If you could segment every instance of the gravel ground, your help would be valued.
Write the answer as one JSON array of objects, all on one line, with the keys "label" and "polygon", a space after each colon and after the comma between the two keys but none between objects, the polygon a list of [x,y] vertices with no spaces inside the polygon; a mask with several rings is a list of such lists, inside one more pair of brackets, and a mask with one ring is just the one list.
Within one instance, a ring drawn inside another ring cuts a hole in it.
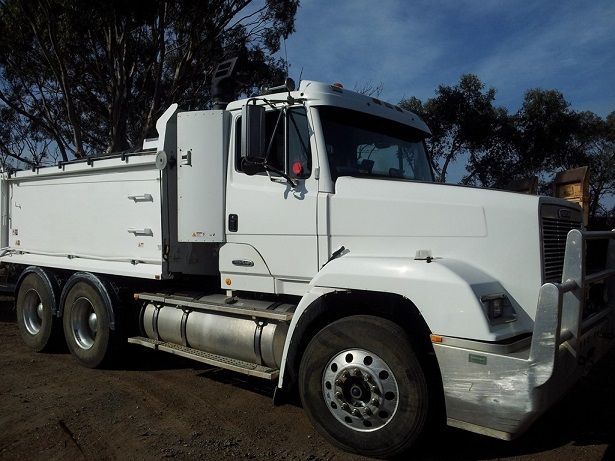
[{"label": "gravel ground", "polygon": [[[129,347],[122,367],[110,370],[92,370],[80,367],[68,353],[36,354],[29,351],[21,341],[9,298],[0,303],[0,459],[149,459],[154,458],[209,459],[347,460],[364,459],[338,451],[315,432],[301,408],[294,405],[272,406],[272,385],[264,382],[135,346]],[[425,451],[416,455],[415,459],[432,460],[605,460],[615,459],[615,351],[603,359],[588,377],[583,379],[563,401],[538,420],[526,435],[514,442],[503,442],[449,428],[426,443]]]}]

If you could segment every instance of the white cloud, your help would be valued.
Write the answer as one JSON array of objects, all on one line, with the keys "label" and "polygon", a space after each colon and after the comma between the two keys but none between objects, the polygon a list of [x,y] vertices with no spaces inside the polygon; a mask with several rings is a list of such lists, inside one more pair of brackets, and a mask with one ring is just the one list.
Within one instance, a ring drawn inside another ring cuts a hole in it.
[{"label": "white cloud", "polygon": [[294,66],[293,75],[304,66],[304,77],[332,81],[342,80],[350,88],[357,82],[371,81],[384,83],[385,93],[392,93],[391,87],[405,88],[412,79],[421,75],[441,57],[443,51],[431,37],[437,27],[409,12],[406,3],[387,0],[378,3],[376,8],[373,1],[332,2],[325,6],[325,2],[303,1],[297,22],[297,33],[288,40],[289,59]]},{"label": "white cloud", "polygon": [[406,96],[431,97],[438,84],[454,84],[462,73],[475,73],[489,86],[494,86],[498,91],[498,102],[515,108],[520,104],[525,90],[532,87],[559,88],[578,108],[594,110],[604,115],[605,100],[611,99],[611,108],[615,110],[615,89],[607,82],[615,71],[615,3],[608,1],[585,3],[562,1],[520,3],[503,0],[461,0],[454,2],[383,0],[378,1],[356,0],[341,1],[303,0],[296,21],[297,32],[290,37],[287,44],[292,76],[297,79],[303,67],[303,78],[327,81],[340,81],[351,88],[357,83],[369,81],[384,84],[383,98],[395,102]]},{"label": "white cloud", "polygon": [[543,18],[538,28],[523,30],[512,36],[504,37],[500,45],[489,55],[480,60],[476,67],[476,73],[485,81],[499,89],[500,94],[507,93],[504,98],[509,100],[516,99],[521,100],[523,90],[535,87],[554,87],[564,90],[565,96],[570,96],[572,92],[583,92],[582,88],[564,88],[567,82],[585,79],[585,85],[591,85],[593,80],[603,80],[607,77],[603,64],[614,58],[614,41],[615,8],[597,4],[591,4],[585,8],[566,8],[554,9],[551,16]]}]

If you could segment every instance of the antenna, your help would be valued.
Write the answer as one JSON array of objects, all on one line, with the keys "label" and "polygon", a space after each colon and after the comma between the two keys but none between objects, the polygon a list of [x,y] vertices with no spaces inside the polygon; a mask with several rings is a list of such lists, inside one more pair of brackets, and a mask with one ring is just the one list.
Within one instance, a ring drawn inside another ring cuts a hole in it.
[{"label": "antenna", "polygon": [[283,35],[282,37],[284,46],[285,59],[286,71],[286,77],[289,77],[289,68],[287,51],[286,44],[286,40]]}]

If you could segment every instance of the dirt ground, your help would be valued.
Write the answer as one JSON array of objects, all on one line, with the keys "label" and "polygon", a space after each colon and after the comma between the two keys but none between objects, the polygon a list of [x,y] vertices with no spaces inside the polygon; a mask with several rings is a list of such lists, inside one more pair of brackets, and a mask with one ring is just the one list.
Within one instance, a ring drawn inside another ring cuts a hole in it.
[{"label": "dirt ground", "polygon": [[[272,385],[260,381],[136,346],[129,348],[123,369],[93,370],[80,367],[68,353],[36,354],[29,351],[22,342],[11,310],[12,302],[5,298],[0,304],[0,460],[27,459],[150,459],[154,458],[209,459],[344,460],[363,459],[338,451],[315,432],[301,408],[291,405],[272,407]],[[525,436],[514,442],[502,442],[450,428],[427,442],[425,451],[415,458],[427,460],[600,460],[615,459],[615,350],[577,385],[565,399],[540,419]]]}]

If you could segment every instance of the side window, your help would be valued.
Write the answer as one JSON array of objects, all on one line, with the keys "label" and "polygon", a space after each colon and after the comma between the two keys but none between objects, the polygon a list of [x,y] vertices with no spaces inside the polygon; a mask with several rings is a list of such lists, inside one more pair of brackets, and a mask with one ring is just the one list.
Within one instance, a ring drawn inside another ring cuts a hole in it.
[{"label": "side window", "polygon": [[[312,165],[309,137],[309,127],[305,108],[296,108],[287,110],[286,121],[283,116],[279,121],[277,131],[275,127],[280,111],[268,111],[265,116],[266,134],[265,148],[269,148],[271,142],[271,147],[269,151],[268,162],[272,167],[285,172],[290,176],[296,178],[306,178],[310,176]],[[241,172],[241,118],[239,117],[236,122],[235,145],[236,170]],[[275,136],[272,138],[275,129]]]},{"label": "side window", "polygon": [[240,115],[237,119],[235,126],[235,171],[241,171],[241,151],[242,123],[242,119]]},{"label": "side window", "polygon": [[287,172],[291,177],[302,178],[306,178],[310,176],[311,172],[311,164],[312,158],[309,137],[309,127],[305,108],[297,108],[288,111],[287,120],[288,144],[288,163],[289,167]]},{"label": "side window", "polygon": [[[367,166],[367,168],[363,168],[368,174],[372,174],[396,177],[400,176],[403,177],[403,169],[404,165],[402,156],[397,145],[389,146],[377,146],[373,144],[372,145],[362,146],[369,153],[364,160],[359,160],[359,166]],[[359,168],[360,173],[363,169]]]}]

